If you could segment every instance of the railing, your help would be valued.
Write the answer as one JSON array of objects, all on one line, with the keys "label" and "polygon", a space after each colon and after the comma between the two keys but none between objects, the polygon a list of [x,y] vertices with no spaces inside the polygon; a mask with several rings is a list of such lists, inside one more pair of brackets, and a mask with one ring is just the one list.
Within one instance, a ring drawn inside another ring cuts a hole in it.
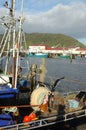
[{"label": "railing", "polygon": [[27,123],[23,123],[15,125],[13,125],[2,127],[0,129],[9,130],[27,130],[25,129],[29,130],[43,127],[55,124],[62,122],[67,122],[65,121],[72,120],[78,118],[85,117],[86,115],[86,109],[82,110],[77,111],[62,115],[58,115],[57,117],[57,115],[48,117],[49,118],[44,118],[39,120],[33,121]]}]

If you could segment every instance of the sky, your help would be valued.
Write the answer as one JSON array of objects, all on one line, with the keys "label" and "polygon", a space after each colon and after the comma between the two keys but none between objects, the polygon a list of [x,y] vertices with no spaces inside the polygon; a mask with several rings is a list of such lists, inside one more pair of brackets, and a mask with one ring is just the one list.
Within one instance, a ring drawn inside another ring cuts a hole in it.
[{"label": "sky", "polygon": [[[60,34],[64,34],[72,37],[76,39],[86,45],[86,0],[23,0],[24,1],[23,8],[23,16],[25,19],[23,27],[23,30],[28,33],[36,33],[34,32],[43,33],[47,33]],[[12,0],[0,0],[0,17],[4,16],[2,15],[7,15],[8,13],[7,9],[3,7],[3,3],[6,1],[7,1],[9,6],[10,6],[10,1]],[[21,2],[22,0],[15,0],[15,14],[16,16],[20,15],[21,9]],[[1,34],[2,30],[0,27],[0,32]]]}]

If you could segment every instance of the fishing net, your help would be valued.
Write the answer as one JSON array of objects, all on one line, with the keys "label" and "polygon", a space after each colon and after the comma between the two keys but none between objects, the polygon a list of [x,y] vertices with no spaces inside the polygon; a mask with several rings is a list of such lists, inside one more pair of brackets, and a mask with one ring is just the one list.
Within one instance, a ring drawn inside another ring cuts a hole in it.
[{"label": "fishing net", "polygon": [[66,113],[71,112],[78,111],[76,110],[81,110],[83,107],[83,103],[82,98],[79,102],[76,98],[76,95],[79,93],[72,93],[68,95],[64,98],[65,106],[65,111]]}]

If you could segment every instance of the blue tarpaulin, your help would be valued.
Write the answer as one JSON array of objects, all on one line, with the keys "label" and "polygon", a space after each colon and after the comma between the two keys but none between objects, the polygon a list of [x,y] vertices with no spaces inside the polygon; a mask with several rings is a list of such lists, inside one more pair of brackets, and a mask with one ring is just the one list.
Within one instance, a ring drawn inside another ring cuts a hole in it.
[{"label": "blue tarpaulin", "polygon": [[0,127],[6,126],[9,125],[14,125],[15,123],[12,118],[10,114],[6,113],[5,114],[1,114],[0,117]]},{"label": "blue tarpaulin", "polygon": [[6,84],[3,85],[0,85],[0,98],[13,98],[15,95],[16,94],[20,91],[17,89],[11,88]]}]

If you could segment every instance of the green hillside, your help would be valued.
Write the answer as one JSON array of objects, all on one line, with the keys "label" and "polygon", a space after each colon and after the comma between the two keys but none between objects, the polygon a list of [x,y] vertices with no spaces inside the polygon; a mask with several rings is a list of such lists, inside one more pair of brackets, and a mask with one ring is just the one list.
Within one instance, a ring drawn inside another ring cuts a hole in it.
[{"label": "green hillside", "polygon": [[48,44],[49,46],[64,47],[76,46],[85,47],[85,45],[81,43],[77,40],[72,37],[66,35],[60,34],[51,34],[43,33],[45,34],[41,33],[34,33],[30,34],[26,34],[26,41],[28,46],[34,44]]},{"label": "green hillside", "polygon": [[[37,33],[27,34],[26,32],[25,37],[26,35],[26,40],[27,46],[34,44],[42,44],[40,45],[45,44],[46,44],[50,46],[51,48],[51,46],[58,47],[67,47],[76,46],[85,47],[85,45],[81,43],[77,40],[72,37],[66,35],[60,34],[55,34],[41,33]],[[0,42],[1,40],[2,34],[1,36],[0,34]]]}]

